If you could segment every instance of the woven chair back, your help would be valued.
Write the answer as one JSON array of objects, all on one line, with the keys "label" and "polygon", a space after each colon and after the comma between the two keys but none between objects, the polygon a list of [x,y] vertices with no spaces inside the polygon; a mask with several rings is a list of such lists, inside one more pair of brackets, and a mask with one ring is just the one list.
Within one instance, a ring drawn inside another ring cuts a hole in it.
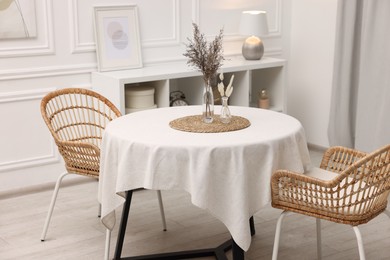
[{"label": "woven chair back", "polygon": [[390,145],[387,145],[369,154],[348,148],[338,147],[329,148],[324,155],[320,168],[330,171],[321,173],[322,174],[332,174],[337,173],[335,177],[328,179],[324,176],[325,179],[307,176],[287,170],[279,170],[274,173],[271,180],[272,200],[273,207],[295,212],[339,223],[347,224],[355,226],[366,223],[385,210],[387,206],[387,202],[390,190]]},{"label": "woven chair back", "polygon": [[329,147],[325,153],[321,162],[320,168],[337,173],[341,173],[348,168],[357,161],[368,155],[367,153],[356,150],[343,147],[339,146]]},{"label": "woven chair back", "polygon": [[104,130],[108,123],[121,115],[119,111],[109,100],[97,93],[87,89],[71,88],[51,92],[42,99],[41,106],[41,114],[52,135],[65,162],[67,170],[74,173],[98,177],[99,172],[100,146]]},{"label": "woven chair back", "polygon": [[343,157],[338,153],[334,153],[330,159],[332,163],[328,163],[328,168],[335,172],[339,171],[340,175],[332,181],[333,185],[328,188],[323,199],[326,206],[330,212],[335,214],[334,217],[342,215],[347,222],[351,221],[353,222],[348,224],[358,224],[366,222],[385,210],[390,189],[390,144],[366,155],[358,152],[356,154]]}]

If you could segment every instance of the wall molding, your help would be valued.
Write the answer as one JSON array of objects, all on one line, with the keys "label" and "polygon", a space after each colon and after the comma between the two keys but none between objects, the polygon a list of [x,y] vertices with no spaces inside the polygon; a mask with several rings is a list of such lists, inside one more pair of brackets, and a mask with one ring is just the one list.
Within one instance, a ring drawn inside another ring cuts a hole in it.
[{"label": "wall molding", "polygon": [[275,24],[275,28],[274,28],[269,31],[269,35],[262,38],[268,38],[281,37],[282,33],[282,29],[283,9],[283,4],[282,0],[276,0],[276,13]]},{"label": "wall molding", "polygon": [[[70,39],[71,53],[74,54],[78,53],[95,52],[96,50],[96,45],[94,41],[90,42],[80,42],[79,35],[79,28],[78,30],[79,21],[78,17],[79,17],[78,5],[77,4],[78,0],[71,0],[73,1],[69,1],[68,16],[69,16],[70,26],[70,33],[69,31]],[[94,28],[93,24],[93,20],[92,25]]]},{"label": "wall molding", "polygon": [[[29,168],[29,167],[38,166],[56,163],[60,161],[60,157],[55,144],[54,140],[51,140],[50,150],[47,155],[32,157],[28,157],[24,159],[9,161],[0,163],[0,172]],[[0,96],[0,104],[12,102],[20,102],[34,100],[40,100],[48,93],[52,91],[56,90],[56,88],[49,88],[47,89],[42,89],[19,91],[15,92],[1,93]]]},{"label": "wall molding", "polygon": [[180,45],[180,0],[171,0],[174,16],[174,20],[171,27],[172,31],[172,35],[170,37],[157,39],[159,38],[145,41],[142,41],[142,46],[147,48],[150,47],[158,47],[175,46]]},{"label": "wall molding", "polygon": [[[19,57],[45,55],[50,55],[55,53],[54,40],[54,33],[53,26],[54,22],[53,17],[53,8],[51,0],[45,0],[45,4],[41,5],[43,6],[42,10],[43,14],[40,16],[44,17],[43,22],[44,30],[46,38],[43,39],[43,43],[36,45],[37,46],[32,45],[16,47],[2,48],[0,50],[0,57],[2,58],[15,57]],[[21,39],[17,41],[25,42],[27,44],[31,44],[31,39],[25,40]]]},{"label": "wall molding", "polygon": [[283,54],[283,49],[281,48],[266,48],[264,55],[267,56],[282,56]]},{"label": "wall molding", "polygon": [[0,104],[5,103],[12,102],[16,102],[34,100],[41,99],[47,94],[52,91],[56,90],[58,88],[48,88],[46,89],[25,90],[21,91],[11,92],[0,93]]},{"label": "wall molding", "polygon": [[200,18],[200,3],[199,1],[201,0],[192,0],[192,21],[196,23],[197,24],[199,24]]},{"label": "wall molding", "polygon": [[10,80],[32,78],[49,77],[54,76],[73,75],[77,74],[90,73],[97,70],[97,63],[92,63],[88,64],[82,64],[72,65],[56,66],[33,68],[29,68],[6,70],[0,70],[0,81],[5,80]]}]

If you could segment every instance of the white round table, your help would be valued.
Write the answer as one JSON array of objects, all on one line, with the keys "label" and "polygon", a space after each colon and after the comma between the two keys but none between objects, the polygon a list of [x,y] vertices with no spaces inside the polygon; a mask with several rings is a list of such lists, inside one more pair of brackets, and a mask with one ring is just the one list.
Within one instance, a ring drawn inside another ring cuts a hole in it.
[{"label": "white round table", "polygon": [[[225,224],[234,240],[246,252],[250,246],[251,238],[248,221],[252,216],[270,201],[270,180],[272,172],[281,168],[301,172],[311,163],[303,128],[299,121],[288,115],[268,110],[244,107],[230,107],[232,115],[242,116],[250,121],[251,125],[247,128],[237,131],[218,133],[195,133],[176,130],[169,126],[170,121],[185,116],[198,114],[202,111],[200,106],[190,106],[186,107],[174,107],[149,110],[126,115],[112,121],[106,128],[101,149],[101,163],[99,185],[99,199],[102,204],[102,222],[111,230],[115,223],[115,209],[123,204],[125,191],[141,188],[160,190],[185,189],[191,196],[191,200],[194,205],[207,210],[214,216]],[[214,110],[218,112],[219,106]]]}]

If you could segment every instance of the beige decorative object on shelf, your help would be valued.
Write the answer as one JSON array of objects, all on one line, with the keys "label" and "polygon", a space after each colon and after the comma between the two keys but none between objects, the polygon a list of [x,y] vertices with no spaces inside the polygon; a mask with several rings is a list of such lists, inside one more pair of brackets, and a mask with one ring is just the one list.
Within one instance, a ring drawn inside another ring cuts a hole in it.
[{"label": "beige decorative object on shelf", "polygon": [[155,91],[154,87],[147,86],[143,86],[138,84],[139,85],[132,85],[126,86],[125,97],[125,104],[127,109],[136,109],[151,108],[155,106],[154,95]]},{"label": "beige decorative object on shelf", "polygon": [[243,11],[241,16],[240,27],[240,33],[248,37],[243,44],[242,49],[242,53],[245,59],[250,60],[260,60],[264,53],[264,46],[263,41],[258,37],[268,34],[268,27],[266,15],[266,11],[258,11],[254,10],[252,11]]},{"label": "beige decorative object on shelf", "polygon": [[262,90],[261,91],[259,95],[258,106],[260,108],[266,109],[269,109],[269,98],[266,90],[264,89]]},{"label": "beige decorative object on shelf", "polygon": [[157,108],[157,104],[154,105],[150,107],[140,108],[125,108],[125,114],[128,114],[140,111],[146,110],[153,109]]}]

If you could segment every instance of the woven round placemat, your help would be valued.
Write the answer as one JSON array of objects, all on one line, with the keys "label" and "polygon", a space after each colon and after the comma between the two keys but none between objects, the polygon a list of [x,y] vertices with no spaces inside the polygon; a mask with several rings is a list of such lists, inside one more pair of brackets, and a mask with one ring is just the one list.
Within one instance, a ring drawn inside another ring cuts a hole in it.
[{"label": "woven round placemat", "polygon": [[202,120],[202,115],[191,115],[193,116],[188,116],[176,119],[170,122],[169,124],[171,128],[182,131],[200,133],[216,133],[233,131],[240,130],[246,128],[250,126],[250,122],[248,119],[238,116],[232,116],[231,122],[226,124],[222,123],[219,119],[219,115],[215,115],[212,123],[204,123]]}]

